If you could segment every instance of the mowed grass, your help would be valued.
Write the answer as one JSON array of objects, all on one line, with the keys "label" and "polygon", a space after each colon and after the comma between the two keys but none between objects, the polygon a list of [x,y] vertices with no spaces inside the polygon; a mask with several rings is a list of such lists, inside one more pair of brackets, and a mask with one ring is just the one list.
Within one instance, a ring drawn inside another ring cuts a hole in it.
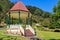
[{"label": "mowed grass", "polygon": [[[59,39],[60,40],[60,33],[58,32],[53,32],[43,31],[39,31],[38,29],[36,30],[37,36],[37,37],[45,40],[55,39]],[[25,37],[19,36],[8,35],[3,33],[7,30],[0,30],[0,39],[3,38],[3,40],[16,40],[14,39],[19,40],[29,40]]]},{"label": "mowed grass", "polygon": [[41,38],[46,40],[51,39],[59,39],[60,40],[60,33],[58,32],[54,32],[42,31],[37,30],[36,29],[38,38]]},{"label": "mowed grass", "polygon": [[15,35],[9,35],[5,34],[6,30],[0,30],[0,40],[29,40],[27,38],[22,36],[17,35],[13,36]]}]

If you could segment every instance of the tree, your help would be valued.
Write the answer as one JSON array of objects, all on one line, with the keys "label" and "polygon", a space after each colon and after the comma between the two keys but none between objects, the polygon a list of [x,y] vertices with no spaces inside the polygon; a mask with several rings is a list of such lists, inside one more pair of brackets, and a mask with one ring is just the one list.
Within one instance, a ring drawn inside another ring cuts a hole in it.
[{"label": "tree", "polygon": [[51,24],[48,18],[44,19],[44,21],[42,23],[43,27],[48,27],[49,28]]},{"label": "tree", "polygon": [[60,14],[60,0],[59,0],[57,5],[54,6],[53,11],[54,13],[59,14]]},{"label": "tree", "polygon": [[57,5],[55,7],[54,5],[53,11],[54,13],[52,17],[52,25],[53,23],[52,27],[53,26],[56,28],[60,28],[60,0],[59,0]]},{"label": "tree", "polygon": [[59,15],[60,13],[60,0],[59,0],[57,6],[57,10],[56,10]]},{"label": "tree", "polygon": [[5,19],[6,12],[9,8],[10,9],[13,4],[14,3],[12,3],[8,0],[0,0],[0,14],[1,18],[0,16],[1,21],[3,18],[5,21],[4,17]]},{"label": "tree", "polygon": [[1,16],[2,8],[0,5],[0,24],[1,22],[1,18],[2,14]]},{"label": "tree", "polygon": [[53,10],[54,14],[55,12],[56,14],[57,6],[54,6]]},{"label": "tree", "polygon": [[2,8],[0,4],[0,14],[2,12]]},{"label": "tree", "polygon": [[[43,10],[34,6],[26,6],[30,12],[35,15],[35,12],[37,12],[38,11],[39,13],[42,13],[43,11]],[[40,11],[40,12],[39,11]],[[38,13],[37,13],[38,14]]]},{"label": "tree", "polygon": [[42,16],[42,12],[38,9],[36,9],[34,13],[36,15],[39,17],[40,16]]},{"label": "tree", "polygon": [[43,18],[50,18],[51,13],[48,12],[44,12],[42,15]]},{"label": "tree", "polygon": [[8,0],[0,0],[0,4],[2,8],[3,12],[3,13],[7,11],[7,10],[14,4],[12,3]]},{"label": "tree", "polygon": [[[42,22],[44,22],[44,20],[47,21],[44,19],[49,19],[50,17],[51,14],[48,12],[42,10],[42,9],[32,6],[27,6],[27,7],[32,14],[32,21],[35,23],[39,23],[43,25]],[[47,20],[49,21],[51,20]],[[45,24],[47,24],[46,22]],[[49,23],[48,24],[49,26]]]}]

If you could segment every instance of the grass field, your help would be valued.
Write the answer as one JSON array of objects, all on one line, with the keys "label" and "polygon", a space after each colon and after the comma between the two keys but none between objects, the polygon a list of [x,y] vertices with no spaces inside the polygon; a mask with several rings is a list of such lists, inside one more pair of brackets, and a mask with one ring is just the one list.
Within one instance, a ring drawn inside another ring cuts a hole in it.
[{"label": "grass field", "polygon": [[60,33],[54,32],[42,31],[37,30],[36,29],[38,38],[41,38],[47,40],[51,40],[49,39],[54,40],[52,39],[60,40]]},{"label": "grass field", "polygon": [[[37,32],[37,37],[45,40],[52,40],[57,39],[55,40],[60,40],[60,33],[54,32],[42,31],[36,30]],[[25,37],[19,36],[14,36],[8,35],[6,34],[5,36],[4,32],[7,30],[0,30],[0,40],[3,40],[1,39],[6,40],[16,40],[14,39],[19,40],[29,40]]]},{"label": "grass field", "polygon": [[0,30],[0,40],[27,40],[27,38],[26,37],[18,36],[14,35],[16,36],[10,35],[5,34],[3,33],[7,30]]}]

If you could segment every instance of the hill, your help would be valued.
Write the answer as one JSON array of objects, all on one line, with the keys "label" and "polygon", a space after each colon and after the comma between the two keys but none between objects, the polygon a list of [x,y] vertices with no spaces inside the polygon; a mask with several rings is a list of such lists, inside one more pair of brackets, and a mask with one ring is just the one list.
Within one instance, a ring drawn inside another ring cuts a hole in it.
[{"label": "hill", "polygon": [[[58,10],[60,10],[59,7],[60,9],[60,0],[59,3],[58,1],[59,5],[57,4],[58,5],[54,7],[53,10],[55,14],[50,13],[43,10],[37,7],[33,6],[28,6],[30,5],[26,6],[32,14],[32,18],[31,22],[32,20],[32,26],[34,22],[36,25],[38,22],[41,27],[52,28],[52,29],[56,28],[60,28],[60,11],[58,11],[56,12],[57,9],[56,9],[58,6]],[[7,15],[6,14],[5,12],[10,9],[13,5],[13,3],[12,3],[8,0],[3,0],[5,1],[0,0],[0,24],[2,21],[7,22],[5,20],[7,19],[5,19]],[[3,5],[4,5],[4,6],[3,7]],[[58,15],[59,15],[59,16],[58,17]],[[17,17],[17,16],[16,15],[16,17]],[[15,20],[15,22],[16,22],[16,21]]]}]

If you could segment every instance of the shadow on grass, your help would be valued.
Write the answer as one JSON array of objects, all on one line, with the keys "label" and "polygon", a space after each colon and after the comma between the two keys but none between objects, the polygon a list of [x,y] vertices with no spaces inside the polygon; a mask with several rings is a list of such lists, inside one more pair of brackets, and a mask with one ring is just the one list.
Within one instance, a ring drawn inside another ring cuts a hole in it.
[{"label": "shadow on grass", "polygon": [[60,39],[48,39],[51,40],[60,40]]}]

